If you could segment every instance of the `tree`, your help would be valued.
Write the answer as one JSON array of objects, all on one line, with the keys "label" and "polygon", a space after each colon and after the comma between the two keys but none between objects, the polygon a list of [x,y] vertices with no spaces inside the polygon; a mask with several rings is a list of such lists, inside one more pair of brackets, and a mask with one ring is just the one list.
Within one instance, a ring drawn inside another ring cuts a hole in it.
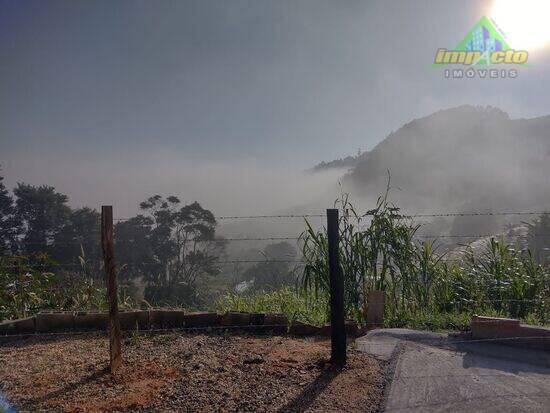
[{"label": "tree", "polygon": [[149,215],[148,219],[152,221],[152,226],[150,238],[151,248],[156,261],[160,264],[159,271],[150,271],[148,275],[148,281],[159,287],[170,285],[169,263],[177,253],[177,247],[173,237],[174,218],[180,201],[177,197],[172,196],[165,199],[159,195],[155,195],[140,204],[140,208]]},{"label": "tree", "polygon": [[224,248],[224,241],[215,237],[216,221],[213,214],[196,202],[180,207],[181,201],[175,196],[163,197],[155,194],[139,205],[145,215],[139,215],[123,223],[119,223],[115,229],[120,263],[127,264],[128,273],[133,272],[145,276],[148,286],[145,292],[145,299],[156,302],[163,301],[196,304],[198,294],[196,285],[199,278],[218,273],[217,258]]},{"label": "tree", "polygon": [[91,276],[99,274],[101,258],[100,219],[99,213],[95,210],[86,207],[70,211],[65,222],[55,234],[52,247],[52,257],[57,261],[61,263],[70,263],[81,264],[87,274]]},{"label": "tree", "polygon": [[17,250],[17,237],[21,229],[21,225],[16,213],[13,199],[10,195],[3,182],[4,178],[0,176],[0,255],[3,255],[9,252],[15,253]]},{"label": "tree", "polygon": [[171,271],[175,280],[181,282],[188,284],[194,284],[198,277],[205,275],[213,275],[217,274],[218,270],[216,263],[218,254],[224,247],[223,241],[215,238],[215,228],[217,224],[213,214],[208,210],[203,209],[197,201],[191,204],[183,207],[174,214],[174,235],[177,255],[171,267]]},{"label": "tree", "polygon": [[56,235],[67,222],[67,220],[70,215],[70,209],[67,205],[68,198],[66,195],[56,192],[54,187],[48,186],[34,186],[22,183],[19,183],[14,190],[14,194],[16,197],[16,211],[23,223],[25,234],[23,240],[23,251],[29,254],[48,251]]},{"label": "tree", "polygon": [[143,276],[148,276],[149,280],[157,280],[162,272],[162,266],[154,253],[152,239],[152,226],[154,222],[152,218],[142,215],[138,215],[134,217],[116,224],[114,229],[116,246],[116,259],[120,263],[119,276],[122,280],[126,280]]}]

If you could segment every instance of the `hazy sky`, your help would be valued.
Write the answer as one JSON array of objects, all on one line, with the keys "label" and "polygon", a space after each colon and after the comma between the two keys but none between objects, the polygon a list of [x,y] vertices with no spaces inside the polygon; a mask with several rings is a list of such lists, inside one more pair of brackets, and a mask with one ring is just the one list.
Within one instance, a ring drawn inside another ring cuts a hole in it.
[{"label": "hazy sky", "polygon": [[[329,160],[368,149],[404,123],[437,110],[466,103],[499,106],[513,117],[532,117],[550,113],[550,55],[547,48],[531,52],[531,67],[512,80],[445,80],[441,70],[430,67],[437,47],[453,48],[480,17],[490,12],[492,1],[412,1],[232,0],[156,1],[0,0],[0,162],[9,185],[21,180],[36,184],[50,183],[69,194],[75,205],[119,202],[123,211],[131,211],[136,201],[153,192],[170,192],[211,203],[230,212],[241,210],[236,198],[254,202],[253,192],[268,193],[269,185],[289,186],[291,195],[312,183],[293,183],[288,171],[301,171],[322,160]],[[264,199],[257,208],[280,206]],[[219,198],[234,198],[226,205]]]}]

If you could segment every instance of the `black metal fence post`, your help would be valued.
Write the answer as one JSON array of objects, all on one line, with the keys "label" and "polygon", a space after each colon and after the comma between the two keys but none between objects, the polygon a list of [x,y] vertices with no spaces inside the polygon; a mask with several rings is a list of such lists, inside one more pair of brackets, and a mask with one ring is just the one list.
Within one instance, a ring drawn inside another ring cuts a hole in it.
[{"label": "black metal fence post", "polygon": [[346,341],[345,320],[344,297],[344,282],[339,261],[339,222],[338,209],[327,209],[327,226],[328,248],[328,259],[330,283],[331,328],[331,361],[338,366],[344,366],[346,362]]}]

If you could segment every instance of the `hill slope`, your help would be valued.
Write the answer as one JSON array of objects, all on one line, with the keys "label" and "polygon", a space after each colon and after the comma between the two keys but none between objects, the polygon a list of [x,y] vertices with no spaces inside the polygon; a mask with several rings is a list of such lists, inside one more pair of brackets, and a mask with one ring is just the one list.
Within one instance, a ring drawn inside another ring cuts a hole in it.
[{"label": "hill slope", "polygon": [[389,169],[393,188],[399,188],[392,196],[404,209],[424,212],[442,210],[464,212],[475,210],[532,210],[550,207],[550,116],[532,119],[511,120],[505,112],[498,109],[463,106],[441,111],[409,123],[387,137],[370,152],[365,153],[344,179],[354,195],[366,196],[379,194],[384,189]]}]

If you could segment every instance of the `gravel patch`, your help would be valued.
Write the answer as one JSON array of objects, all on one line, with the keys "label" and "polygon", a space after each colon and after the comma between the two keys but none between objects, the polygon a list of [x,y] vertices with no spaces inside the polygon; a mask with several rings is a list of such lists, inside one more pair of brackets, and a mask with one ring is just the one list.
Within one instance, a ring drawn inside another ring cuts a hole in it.
[{"label": "gravel patch", "polygon": [[108,371],[108,338],[94,334],[48,339],[34,337],[3,343],[0,347],[0,387],[8,400],[20,411],[100,412],[106,411],[171,412],[203,412],[226,411],[252,412],[329,411],[373,412],[378,410],[383,396],[384,379],[383,368],[379,362],[367,355],[350,350],[347,367],[336,371],[327,361],[330,354],[330,342],[324,339],[218,334],[194,335],[182,333],[169,333],[160,335],[138,335],[125,337],[123,345],[124,366],[113,376]]}]

